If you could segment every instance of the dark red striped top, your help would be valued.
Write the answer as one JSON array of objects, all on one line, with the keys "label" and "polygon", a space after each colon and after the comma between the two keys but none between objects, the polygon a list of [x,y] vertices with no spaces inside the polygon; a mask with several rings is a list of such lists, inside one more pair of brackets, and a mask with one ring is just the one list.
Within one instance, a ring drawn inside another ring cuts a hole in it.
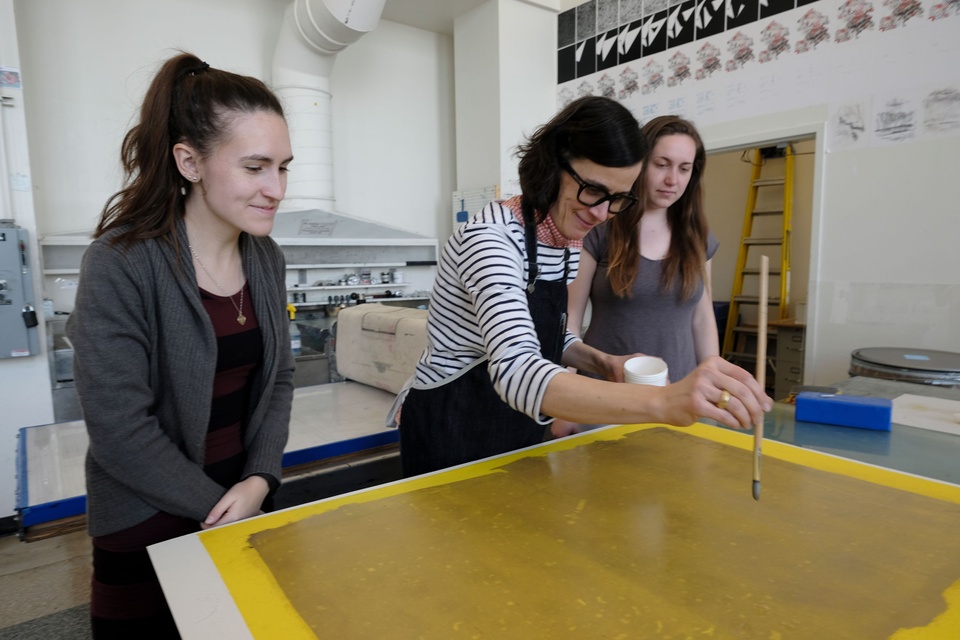
[{"label": "dark red striped top", "polygon": [[245,464],[244,433],[251,407],[252,381],[263,360],[262,334],[253,308],[249,286],[244,284],[242,312],[247,321],[242,325],[237,321],[238,311],[234,304],[240,305],[240,294],[229,297],[219,296],[201,289],[202,302],[212,322],[217,338],[217,365],[212,394],[213,398],[207,437],[204,466],[208,476],[227,488],[239,481]]}]

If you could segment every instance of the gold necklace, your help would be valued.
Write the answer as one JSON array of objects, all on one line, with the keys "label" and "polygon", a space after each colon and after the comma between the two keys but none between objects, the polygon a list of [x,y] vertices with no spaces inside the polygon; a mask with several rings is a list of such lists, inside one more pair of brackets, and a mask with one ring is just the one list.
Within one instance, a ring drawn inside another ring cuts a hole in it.
[{"label": "gold necklace", "polygon": [[243,314],[242,310],[243,304],[243,286],[240,290],[240,302],[238,306],[231,295],[227,294],[225,289],[213,276],[201,261],[199,256],[192,246],[188,245],[193,256],[199,265],[209,278],[218,288],[224,296],[228,297],[238,314],[236,320],[241,326],[245,324],[246,318]]}]

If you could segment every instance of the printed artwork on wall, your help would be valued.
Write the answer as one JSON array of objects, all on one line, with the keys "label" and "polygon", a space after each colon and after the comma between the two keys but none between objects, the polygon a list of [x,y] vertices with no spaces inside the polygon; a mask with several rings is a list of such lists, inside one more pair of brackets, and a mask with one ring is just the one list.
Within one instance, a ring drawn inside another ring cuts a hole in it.
[{"label": "printed artwork on wall", "polygon": [[832,105],[830,119],[830,149],[838,149],[862,146],[868,143],[880,145],[901,142],[926,136],[960,135],[960,89],[955,85],[931,85],[907,91],[874,95],[872,101],[846,102]]},{"label": "printed artwork on wall", "polygon": [[918,124],[918,105],[911,97],[900,94],[894,94],[878,98],[874,112],[873,135],[879,141],[887,143],[892,142],[900,142],[914,138],[917,132]]},{"label": "printed artwork on wall", "polygon": [[[731,40],[737,38],[732,50],[733,66],[740,66],[748,60],[742,57],[754,52],[742,48],[744,36],[736,37],[738,29],[800,7],[821,4],[822,0],[632,0],[589,0],[558,15],[558,85],[563,83],[692,42],[730,32]],[[903,27],[911,20],[928,16],[931,21],[960,15],[960,0],[936,0],[926,10],[920,0],[844,0],[837,11],[835,39],[838,43],[855,39],[865,32],[878,29],[885,31]],[[791,26],[803,38],[797,42],[798,53],[814,48],[829,37],[830,18],[814,6],[804,13],[795,26],[777,20],[765,35],[763,60],[768,60],[789,50]]]},{"label": "printed artwork on wall", "polygon": [[[960,135],[960,69],[948,62],[960,58],[960,0],[590,0],[558,15],[558,107],[584,95],[602,95],[623,101],[642,121],[667,112],[682,115],[702,125],[828,102],[831,106],[831,141],[838,149],[867,144],[886,144],[937,134]],[[921,89],[911,86],[892,92],[899,78],[901,83],[940,83]]]},{"label": "printed artwork on wall", "polygon": [[960,131],[960,91],[955,86],[933,90],[923,98],[923,126],[929,133],[952,133]]},{"label": "printed artwork on wall", "polygon": [[815,8],[811,8],[803,14],[797,25],[798,33],[801,37],[795,44],[795,52],[802,53],[815,48],[821,43],[829,39],[829,18]]},{"label": "printed artwork on wall", "polygon": [[832,139],[830,147],[834,149],[863,146],[867,138],[867,130],[870,113],[869,105],[861,102],[834,105],[831,116],[831,125]]}]

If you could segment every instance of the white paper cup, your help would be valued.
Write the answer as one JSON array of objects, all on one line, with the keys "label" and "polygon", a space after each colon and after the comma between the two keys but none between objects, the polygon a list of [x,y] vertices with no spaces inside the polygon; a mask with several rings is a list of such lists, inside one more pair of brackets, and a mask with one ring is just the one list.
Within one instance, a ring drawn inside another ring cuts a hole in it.
[{"label": "white paper cup", "polygon": [[629,359],[624,365],[624,374],[625,382],[635,384],[645,384],[657,386],[666,386],[667,382],[668,368],[666,362],[661,358],[650,356],[641,356]]}]

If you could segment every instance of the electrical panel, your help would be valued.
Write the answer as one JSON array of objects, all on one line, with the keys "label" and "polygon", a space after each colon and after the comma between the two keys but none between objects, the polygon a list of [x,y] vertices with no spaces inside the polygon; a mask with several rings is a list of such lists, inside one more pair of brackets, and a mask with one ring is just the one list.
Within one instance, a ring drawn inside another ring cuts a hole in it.
[{"label": "electrical panel", "polygon": [[495,200],[500,200],[500,189],[497,185],[487,187],[454,191],[452,199],[453,229],[455,230],[486,205]]},{"label": "electrical panel", "polygon": [[9,220],[0,220],[0,358],[26,357],[39,354],[38,326],[38,316],[34,304],[34,298],[28,252],[28,232],[16,226]]}]

